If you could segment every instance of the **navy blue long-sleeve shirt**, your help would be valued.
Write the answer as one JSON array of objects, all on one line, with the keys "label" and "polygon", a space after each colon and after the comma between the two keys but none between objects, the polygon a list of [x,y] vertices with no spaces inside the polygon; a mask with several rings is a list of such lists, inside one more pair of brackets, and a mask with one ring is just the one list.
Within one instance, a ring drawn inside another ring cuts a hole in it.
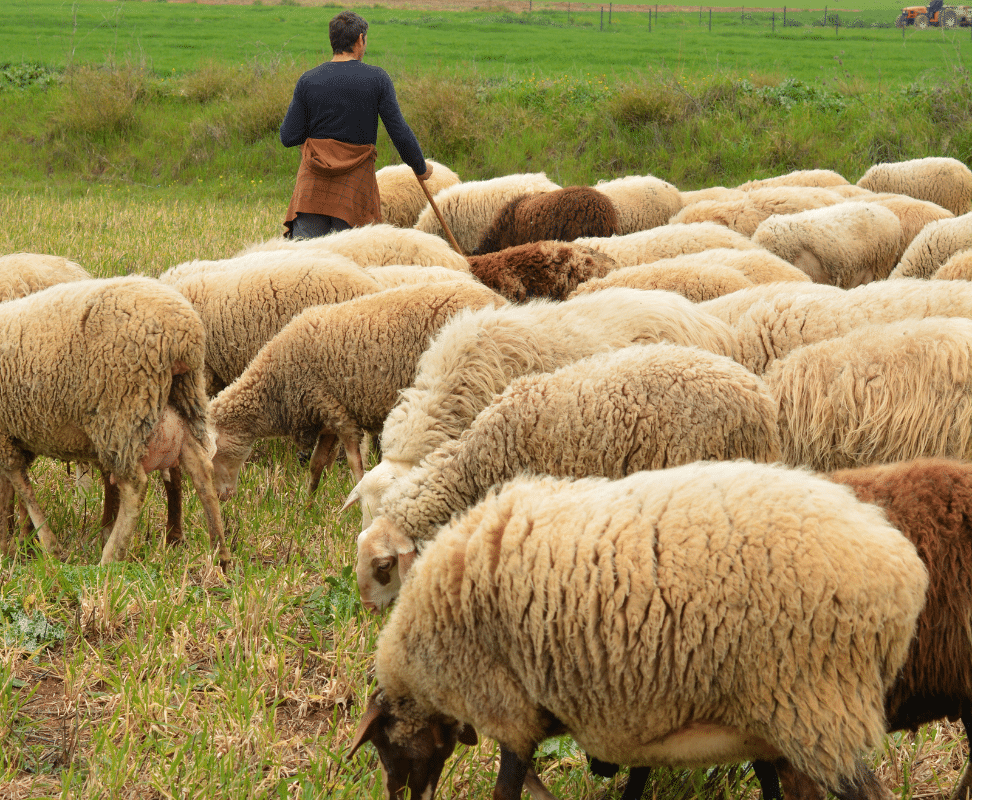
[{"label": "navy blue long-sleeve shirt", "polygon": [[427,168],[420,146],[400,110],[391,78],[382,68],[354,60],[338,62],[327,62],[304,73],[297,82],[290,105],[280,129],[280,138],[283,145],[289,147],[300,145],[308,138],[331,139],[361,145],[376,143],[379,116],[402,160],[418,174],[423,174]]}]

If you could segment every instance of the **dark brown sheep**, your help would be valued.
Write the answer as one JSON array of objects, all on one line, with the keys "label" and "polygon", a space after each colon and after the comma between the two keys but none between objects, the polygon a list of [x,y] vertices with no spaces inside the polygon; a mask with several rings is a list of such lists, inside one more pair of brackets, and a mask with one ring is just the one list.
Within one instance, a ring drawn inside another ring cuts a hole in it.
[{"label": "dark brown sheep", "polygon": [[572,186],[539,194],[519,196],[508,202],[497,211],[489,227],[482,236],[474,255],[488,254],[526,243],[550,240],[569,242],[581,237],[604,237],[622,234],[617,212],[613,202],[608,196],[589,186]]},{"label": "dark brown sheep", "polygon": [[561,241],[542,241],[507,248],[495,253],[469,257],[470,270],[482,283],[512,302],[523,302],[538,298],[563,300],[582,283],[594,277],[603,277],[619,266],[615,260],[586,246]]},{"label": "dark brown sheep", "polygon": [[[970,745],[970,764],[952,793],[952,800],[966,799],[971,791],[972,663],[971,622],[972,604],[972,463],[942,458],[923,458],[910,461],[835,471],[827,475],[832,481],[850,486],[859,500],[882,506],[890,523],[915,545],[931,576],[925,606],[919,617],[906,662],[885,701],[887,730],[916,730],[920,725],[943,718],[962,720]],[[795,782],[782,781],[786,798],[820,797],[823,793],[811,779],[783,764],[782,778],[795,776]],[[774,763],[755,761],[753,767],[761,784],[763,800],[779,800],[778,775]],[[633,768],[621,800],[639,800],[649,769]],[[613,775],[616,767],[596,760],[591,769],[598,775]]]}]

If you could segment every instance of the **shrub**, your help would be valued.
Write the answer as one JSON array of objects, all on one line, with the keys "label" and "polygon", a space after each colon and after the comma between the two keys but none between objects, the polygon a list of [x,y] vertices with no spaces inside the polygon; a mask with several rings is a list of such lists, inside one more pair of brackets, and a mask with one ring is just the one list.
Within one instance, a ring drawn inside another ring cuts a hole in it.
[{"label": "shrub", "polygon": [[127,133],[134,125],[138,117],[138,107],[147,92],[148,74],[143,66],[128,63],[119,65],[75,67],[64,79],[64,91],[49,122],[49,129],[52,134],[77,134],[92,138],[104,135]]},{"label": "shrub", "polygon": [[18,63],[10,62],[0,63],[0,91],[7,89],[46,89],[58,83],[60,72],[41,64],[23,61]]}]

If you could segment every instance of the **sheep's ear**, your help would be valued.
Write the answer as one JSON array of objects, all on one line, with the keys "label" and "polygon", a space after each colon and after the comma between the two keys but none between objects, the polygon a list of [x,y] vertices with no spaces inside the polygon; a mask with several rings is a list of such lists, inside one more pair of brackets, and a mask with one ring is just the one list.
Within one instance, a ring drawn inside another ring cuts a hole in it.
[{"label": "sheep's ear", "polygon": [[458,731],[458,741],[468,746],[475,746],[478,742],[478,736],[476,731],[471,725],[463,724]]},{"label": "sheep's ear", "polygon": [[352,490],[348,496],[344,504],[338,513],[339,514],[343,514],[346,510],[360,501],[360,495],[358,486],[356,483]]},{"label": "sheep's ear", "polygon": [[359,722],[358,730],[347,756],[348,760],[352,758],[361,745],[370,740],[377,730],[379,722],[382,716],[382,711],[379,706],[375,695],[373,695],[365,712]]},{"label": "sheep's ear", "polygon": [[405,553],[398,554],[398,568],[400,581],[402,581],[411,568],[416,558],[417,554],[416,548]]}]

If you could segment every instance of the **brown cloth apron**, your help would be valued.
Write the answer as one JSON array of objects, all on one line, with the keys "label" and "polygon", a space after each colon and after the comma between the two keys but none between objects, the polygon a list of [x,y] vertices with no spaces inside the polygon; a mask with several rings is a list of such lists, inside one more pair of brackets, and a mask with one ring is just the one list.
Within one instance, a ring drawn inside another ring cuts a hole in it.
[{"label": "brown cloth apron", "polygon": [[290,239],[292,223],[298,213],[311,213],[340,218],[353,227],[381,221],[380,199],[374,166],[377,153],[375,145],[356,145],[333,139],[307,139],[301,147],[301,162],[296,178],[296,183],[284,223],[286,230],[283,235]]}]

